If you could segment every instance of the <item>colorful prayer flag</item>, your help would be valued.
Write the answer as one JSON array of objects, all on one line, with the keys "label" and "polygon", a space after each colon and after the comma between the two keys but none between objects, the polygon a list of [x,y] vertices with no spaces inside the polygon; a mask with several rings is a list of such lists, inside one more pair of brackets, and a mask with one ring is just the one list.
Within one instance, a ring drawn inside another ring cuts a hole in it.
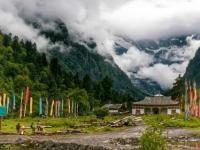
[{"label": "colorful prayer flag", "polygon": [[4,92],[3,97],[3,106],[7,105],[6,104],[6,94]]},{"label": "colorful prayer flag", "polygon": [[58,100],[58,106],[57,104],[58,108],[57,107],[58,114],[57,112],[59,118],[60,116],[61,104],[60,100],[59,102]]},{"label": "colorful prayer flag", "polygon": [[49,108],[48,98],[46,98],[46,106],[45,111],[45,115],[48,116],[48,106]]},{"label": "colorful prayer flag", "polygon": [[7,110],[7,115],[9,112],[9,107],[10,99],[11,98],[7,97],[7,108],[6,106]]},{"label": "colorful prayer flag", "polygon": [[20,103],[20,113],[19,117],[22,118],[23,108],[23,90],[22,90]]},{"label": "colorful prayer flag", "polygon": [[61,111],[61,116],[63,116],[64,105],[64,101],[62,97]]},{"label": "colorful prayer flag", "polygon": [[2,96],[0,94],[0,106],[2,106]]},{"label": "colorful prayer flag", "polygon": [[33,99],[34,98],[30,97],[30,114],[32,114],[33,110]]},{"label": "colorful prayer flag", "polygon": [[53,100],[51,105],[50,116],[53,116],[53,112],[54,104],[54,100]]},{"label": "colorful prayer flag", "polygon": [[13,93],[13,110],[16,110],[16,97]]},{"label": "colorful prayer flag", "polygon": [[71,113],[70,100],[69,98],[68,100],[68,113],[70,114]]},{"label": "colorful prayer flag", "polygon": [[28,86],[26,88],[25,100],[25,104],[28,104],[30,97],[30,90]]},{"label": "colorful prayer flag", "polygon": [[42,105],[42,97],[40,95],[39,104],[39,115],[42,115],[43,114]]}]

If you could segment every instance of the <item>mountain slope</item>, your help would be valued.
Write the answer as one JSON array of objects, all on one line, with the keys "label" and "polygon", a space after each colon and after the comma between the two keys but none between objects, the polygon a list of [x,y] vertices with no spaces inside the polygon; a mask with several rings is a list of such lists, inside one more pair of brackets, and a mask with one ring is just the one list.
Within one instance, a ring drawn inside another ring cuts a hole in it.
[{"label": "mountain slope", "polygon": [[[141,40],[135,41],[128,39],[124,38],[120,38],[116,40],[115,49],[118,56],[123,58],[123,55],[126,55],[126,53],[131,53],[130,51],[132,47],[139,52],[135,53],[142,57],[141,54],[144,56],[146,55],[149,57],[143,57],[152,59],[146,64],[142,64],[143,60],[139,63],[132,60],[133,67],[129,66],[129,70],[125,70],[125,72],[129,71],[129,74],[131,74],[131,78],[133,85],[139,88],[148,93],[153,94],[160,92],[162,92],[168,88],[169,88],[170,83],[165,82],[165,80],[172,81],[169,76],[165,75],[162,71],[164,72],[168,70],[174,79],[180,74],[184,74],[185,68],[189,60],[193,58],[196,51],[200,45],[200,39],[198,35],[184,35],[186,36],[173,37],[157,40]],[[159,80],[159,77],[157,77],[157,72],[165,76],[162,76],[163,80]],[[165,68],[165,71],[160,69]],[[157,67],[162,66],[159,68]]]},{"label": "mountain slope", "polygon": [[87,73],[94,79],[99,81],[100,80],[107,76],[111,77],[113,81],[114,88],[118,90],[127,91],[133,95],[136,99],[144,97],[144,92],[141,91],[133,86],[130,80],[126,74],[113,62],[111,57],[109,60],[109,62],[102,56],[96,53],[94,49],[95,49],[96,45],[92,40],[90,42],[80,41],[75,42],[75,41],[69,34],[67,28],[64,23],[56,19],[53,23],[55,28],[43,28],[43,26],[37,22],[27,22],[32,24],[35,28],[40,30],[41,35],[46,37],[50,41],[53,46],[49,48],[47,53],[50,58],[57,58],[63,69],[69,71],[73,73],[78,73],[83,78]]},{"label": "mountain slope", "polygon": [[195,56],[190,62],[186,70],[186,72],[184,76],[185,78],[191,81],[196,81],[198,86],[200,86],[200,69],[199,71],[200,65],[200,48],[199,48],[195,55]]}]

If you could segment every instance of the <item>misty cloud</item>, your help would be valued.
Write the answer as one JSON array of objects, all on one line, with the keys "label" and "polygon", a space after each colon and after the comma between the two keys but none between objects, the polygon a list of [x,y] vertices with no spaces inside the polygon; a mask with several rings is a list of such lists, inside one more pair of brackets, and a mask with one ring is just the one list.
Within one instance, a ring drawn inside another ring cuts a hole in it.
[{"label": "misty cloud", "polygon": [[[167,58],[184,61],[180,64],[167,65],[159,64],[150,65],[154,60],[153,56],[139,50],[132,46],[127,46],[128,50],[127,52],[120,56],[115,53],[114,45],[119,36],[129,38],[133,40],[146,39],[151,39],[156,40],[160,38],[163,38],[182,35],[189,35],[195,33],[200,33],[199,23],[200,24],[200,0],[117,0],[0,0],[0,29],[4,32],[11,32],[23,38],[30,39],[37,43],[40,49],[44,48],[48,46],[48,40],[38,34],[38,31],[24,22],[24,18],[29,18],[33,19],[38,16],[50,19],[60,18],[67,26],[70,33],[78,38],[86,40],[92,37],[97,42],[97,52],[105,56],[112,56],[116,64],[125,72],[129,75],[133,72],[138,76],[142,78],[149,78],[159,83],[164,88],[170,87],[174,79],[179,73],[183,74],[187,65],[186,65],[195,53],[200,44],[199,40],[188,40],[188,45],[180,49],[177,47],[170,47],[169,51],[173,50],[175,56]],[[160,80],[158,75],[163,75],[163,80]]]}]

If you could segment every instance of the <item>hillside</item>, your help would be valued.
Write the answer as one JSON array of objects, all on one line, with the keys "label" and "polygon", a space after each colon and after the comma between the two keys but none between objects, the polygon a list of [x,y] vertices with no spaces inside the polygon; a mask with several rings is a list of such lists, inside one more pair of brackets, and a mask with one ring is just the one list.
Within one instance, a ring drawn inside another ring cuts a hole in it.
[{"label": "hillside", "polygon": [[190,62],[186,70],[186,72],[184,76],[185,78],[191,81],[196,81],[198,86],[200,86],[200,69],[199,71],[200,65],[200,48],[199,48],[195,55],[195,56]]},{"label": "hillside", "polygon": [[[46,50],[46,53],[38,52],[36,44],[35,44],[30,41],[23,40],[15,36],[0,33],[0,93],[5,93],[9,96],[15,95],[20,100],[21,92],[24,91],[26,86],[29,86],[31,90],[31,95],[35,101],[34,102],[34,109],[38,109],[37,105],[39,97],[41,96],[50,100],[56,99],[61,100],[63,97],[65,101],[69,96],[75,96],[71,98],[80,100],[80,113],[87,112],[89,109],[100,106],[105,103],[111,102],[115,103],[130,102],[143,97],[143,93],[132,86],[127,76],[116,66],[114,66],[109,63],[104,61],[104,58],[94,53],[90,52],[82,45],[75,43],[70,43],[71,51],[58,51],[58,48]],[[20,101],[16,100],[18,104]]]},{"label": "hillside", "polygon": [[[128,77],[114,62],[110,56],[109,63],[104,57],[95,52],[96,44],[92,39],[88,42],[84,41],[79,41],[75,42],[76,40],[71,37],[69,33],[67,28],[63,22],[59,20],[53,21],[54,27],[49,29],[42,27],[42,23],[34,22],[27,21],[27,23],[32,24],[35,28],[40,30],[40,34],[44,36],[50,40],[51,44],[55,44],[53,48],[48,49],[48,54],[50,58],[56,57],[61,65],[63,69],[73,73],[78,73],[82,79],[86,74],[89,74],[91,78],[98,81],[103,79],[106,75],[107,76],[111,77],[113,82],[113,87],[118,90],[127,91],[136,98],[141,98],[145,94],[132,85],[131,81]],[[48,24],[48,21],[44,22]]]},{"label": "hillside", "polygon": [[[149,56],[150,57],[152,57],[152,61],[148,64],[144,66],[141,65],[141,61],[136,67],[132,68],[131,73],[132,73],[131,80],[134,86],[135,86],[144,91],[148,93],[155,94],[160,92],[164,92],[168,88],[170,87],[162,86],[162,81],[158,80],[157,76],[156,78],[156,73],[160,73],[161,68],[157,69],[155,68],[159,65],[169,69],[173,74],[177,74],[177,78],[179,74],[183,74],[185,69],[183,66],[186,62],[188,59],[188,61],[192,59],[194,55],[196,50],[198,49],[199,41],[200,38],[199,35],[186,35],[184,36],[174,36],[172,37],[155,40],[146,39],[144,40],[133,40],[125,38],[119,38],[116,42],[115,47],[116,51],[119,56],[122,56],[127,53],[127,52],[131,47],[135,47],[138,51],[138,53],[143,53]],[[158,71],[152,74],[148,74],[145,76],[146,75],[139,73],[144,69],[148,73],[154,69],[156,69],[153,71]],[[163,80],[168,80],[169,76],[166,75],[161,73],[162,76],[163,74]]]}]

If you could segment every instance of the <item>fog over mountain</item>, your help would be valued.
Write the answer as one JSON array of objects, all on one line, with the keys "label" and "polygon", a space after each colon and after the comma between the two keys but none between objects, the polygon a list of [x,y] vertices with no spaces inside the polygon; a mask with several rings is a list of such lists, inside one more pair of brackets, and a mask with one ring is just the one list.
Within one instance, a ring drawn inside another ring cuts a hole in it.
[{"label": "fog over mountain", "polygon": [[[36,42],[41,51],[49,46],[49,40],[39,34],[39,31],[24,21],[27,19],[32,20],[41,18],[50,20],[59,19],[65,23],[69,29],[71,35],[77,40],[89,40],[92,38],[97,44],[96,51],[100,54],[109,58],[108,56],[112,56],[114,61],[130,78],[149,79],[159,84],[164,89],[171,87],[173,81],[178,75],[184,73],[190,59],[194,57],[196,51],[200,45],[200,41],[197,36],[200,32],[199,24],[200,24],[200,0],[0,0],[0,29],[4,32],[18,35],[23,38],[30,39]],[[43,22],[43,28],[54,28],[54,24]],[[162,44],[162,40],[169,40],[168,44]],[[115,49],[123,49],[120,55]],[[179,45],[173,43],[173,39],[177,43],[184,42]],[[149,40],[154,41],[149,44],[147,44]],[[185,37],[184,40],[176,37]],[[148,46],[144,46],[146,43]]]}]

